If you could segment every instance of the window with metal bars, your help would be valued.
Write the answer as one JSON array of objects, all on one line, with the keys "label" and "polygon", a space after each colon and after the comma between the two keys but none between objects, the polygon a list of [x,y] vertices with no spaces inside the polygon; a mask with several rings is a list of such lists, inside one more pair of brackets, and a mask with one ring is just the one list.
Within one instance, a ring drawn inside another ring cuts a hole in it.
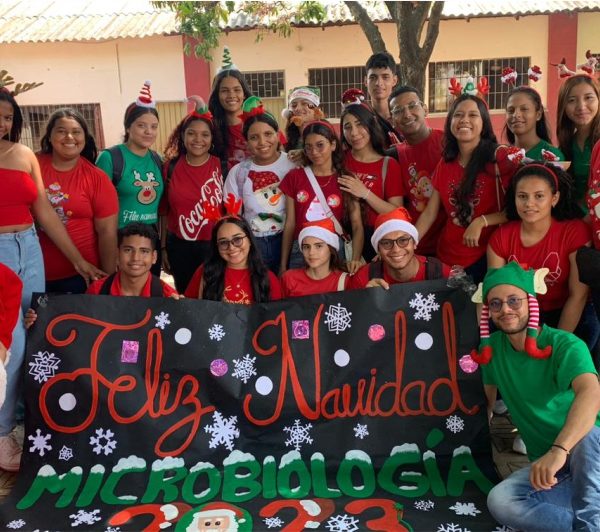
[{"label": "window with metal bars", "polygon": [[361,88],[366,91],[363,86],[364,84],[365,70],[364,66],[357,66],[330,68],[309,69],[308,73],[309,77],[309,85],[316,86],[321,89],[321,106],[327,118],[339,118],[342,112],[341,101],[341,96],[344,91],[350,88]]},{"label": "window with metal bars", "polygon": [[454,98],[449,92],[450,81],[454,76],[463,87],[467,84],[468,76],[473,76],[476,86],[479,79],[483,76],[487,77],[489,85],[489,92],[486,97],[490,110],[499,109],[504,109],[506,102],[506,97],[511,87],[501,81],[504,69],[511,66],[518,74],[515,85],[528,85],[529,81],[527,72],[530,66],[530,57],[509,57],[511,58],[478,59],[444,62],[430,62],[428,69],[429,86],[428,99],[429,112],[447,112]]},{"label": "window with metal bars", "polygon": [[243,72],[244,79],[248,84],[253,94],[261,98],[280,98],[285,97],[285,84],[284,71],[263,71],[259,72]]},{"label": "window with metal bars", "polygon": [[59,109],[64,108],[71,108],[82,114],[90,131],[94,137],[99,150],[105,147],[100,104],[94,103],[87,103],[85,104],[40,105],[28,105],[20,106],[23,116],[23,122],[24,124],[21,141],[35,151],[40,150],[40,142],[45,132],[50,115]]}]

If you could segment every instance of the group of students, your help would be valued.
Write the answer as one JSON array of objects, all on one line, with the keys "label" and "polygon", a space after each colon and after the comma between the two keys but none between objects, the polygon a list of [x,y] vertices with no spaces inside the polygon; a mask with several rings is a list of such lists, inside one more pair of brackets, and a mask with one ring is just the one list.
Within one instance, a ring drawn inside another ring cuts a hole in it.
[{"label": "group of students", "polygon": [[[230,61],[216,74],[208,104],[192,95],[194,109],[177,125],[168,140],[163,158],[151,149],[157,135],[159,120],[149,81],[124,114],[124,142],[99,153],[84,118],[73,109],[62,109],[51,115],[37,155],[19,142],[23,119],[13,93],[0,89],[0,172],[8,188],[0,200],[0,261],[19,276],[23,293],[14,308],[26,313],[33,292],[80,293],[188,297],[247,304],[338,290],[378,286],[450,276],[451,267],[461,267],[479,283],[489,267],[496,268],[513,260],[528,268],[549,267],[548,292],[539,298],[542,322],[577,334],[594,350],[600,330],[587,285],[580,280],[577,257],[581,247],[600,244],[600,142],[591,153],[600,135],[599,86],[587,73],[566,78],[560,90],[557,110],[559,147],[553,147],[540,94],[528,85],[511,89],[506,102],[506,146],[498,143],[484,98],[464,92],[451,103],[443,131],[427,126],[427,106],[416,88],[397,85],[394,60],[388,53],[377,53],[367,61],[365,83],[370,102],[359,88],[344,92],[339,134],[320,109],[320,89],[308,86],[293,88],[287,101],[285,134],[249,89],[241,73]],[[18,373],[24,358],[24,328],[20,322],[12,335],[0,334],[0,359],[5,360],[6,349],[12,340],[6,400],[0,411],[0,468],[17,470],[21,451],[10,435],[14,426]],[[157,279],[161,269],[173,275],[176,290]],[[4,330],[11,330],[12,319],[5,318]]]}]

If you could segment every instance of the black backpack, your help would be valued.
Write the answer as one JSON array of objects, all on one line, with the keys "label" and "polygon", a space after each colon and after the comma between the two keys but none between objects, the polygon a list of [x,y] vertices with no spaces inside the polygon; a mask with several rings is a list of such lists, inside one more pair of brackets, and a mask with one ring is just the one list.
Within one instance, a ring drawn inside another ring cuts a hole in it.
[{"label": "black backpack", "polygon": [[[162,284],[160,280],[157,276],[151,274],[151,297],[163,297],[163,289]],[[110,295],[110,291],[116,275],[116,273],[113,273],[105,279],[100,290],[99,295]]]},{"label": "black backpack", "polygon": [[[434,280],[443,278],[442,269],[442,262],[435,257],[426,257],[425,268],[426,268],[425,275],[426,280]],[[380,278],[383,279],[383,261],[381,260],[369,263],[369,280],[376,278]]]},{"label": "black backpack", "polygon": [[[111,155],[113,169],[112,174],[112,183],[116,189],[121,180],[124,167],[124,160],[122,152],[118,146],[113,146],[105,150]],[[150,150],[151,156],[158,168],[162,173],[162,161],[160,156],[155,150]],[[168,167],[172,174],[171,163]]]}]

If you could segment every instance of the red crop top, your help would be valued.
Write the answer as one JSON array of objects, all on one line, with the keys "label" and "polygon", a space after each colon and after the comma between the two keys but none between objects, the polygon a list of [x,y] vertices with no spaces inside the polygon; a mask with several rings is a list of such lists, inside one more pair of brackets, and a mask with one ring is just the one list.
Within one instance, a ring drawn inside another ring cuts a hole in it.
[{"label": "red crop top", "polygon": [[30,208],[39,195],[35,183],[31,177],[27,172],[19,170],[0,168],[0,181],[3,186],[4,193],[0,195],[0,226],[20,225],[33,223],[33,219]]}]

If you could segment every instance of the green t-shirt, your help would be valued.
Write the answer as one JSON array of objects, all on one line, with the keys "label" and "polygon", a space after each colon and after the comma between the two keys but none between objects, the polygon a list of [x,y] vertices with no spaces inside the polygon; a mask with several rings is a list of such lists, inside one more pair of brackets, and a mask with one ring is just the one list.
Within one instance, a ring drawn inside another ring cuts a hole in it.
[{"label": "green t-shirt", "polygon": [[589,136],[584,145],[583,150],[581,150],[575,138],[572,140],[572,151],[573,155],[572,159],[571,172],[574,177],[575,193],[574,200],[582,206],[585,206],[585,195],[587,191],[588,176],[589,176],[592,147]]},{"label": "green t-shirt", "polygon": [[[119,209],[118,224],[120,228],[132,222],[139,222],[147,224],[158,224],[158,207],[164,188],[161,170],[156,164],[149,150],[143,158],[131,152],[123,143],[118,146],[124,158],[122,177],[116,189],[119,201]],[[112,181],[113,164],[111,154],[106,150],[101,152],[95,164],[106,173]]]},{"label": "green t-shirt", "polygon": [[550,143],[544,140],[539,140],[541,141],[532,148],[526,152],[526,156],[536,161],[543,161],[542,149],[549,151],[558,156],[559,160],[564,161],[565,157],[561,150]]},{"label": "green t-shirt", "polygon": [[[508,336],[500,331],[494,332],[490,337],[493,353],[491,362],[487,365],[481,365],[484,384],[496,385],[500,391],[514,422],[525,442],[530,460],[535,460],[547,452],[565,423],[574,398],[574,392],[570,386],[574,378],[585,373],[597,374],[594,367],[591,356],[584,342],[571,333],[543,325],[538,340],[538,346],[542,348],[549,345],[553,345],[553,351],[550,357],[545,359],[536,359],[523,352],[515,351],[509,341]],[[600,426],[600,413],[596,419],[596,425]]]}]

